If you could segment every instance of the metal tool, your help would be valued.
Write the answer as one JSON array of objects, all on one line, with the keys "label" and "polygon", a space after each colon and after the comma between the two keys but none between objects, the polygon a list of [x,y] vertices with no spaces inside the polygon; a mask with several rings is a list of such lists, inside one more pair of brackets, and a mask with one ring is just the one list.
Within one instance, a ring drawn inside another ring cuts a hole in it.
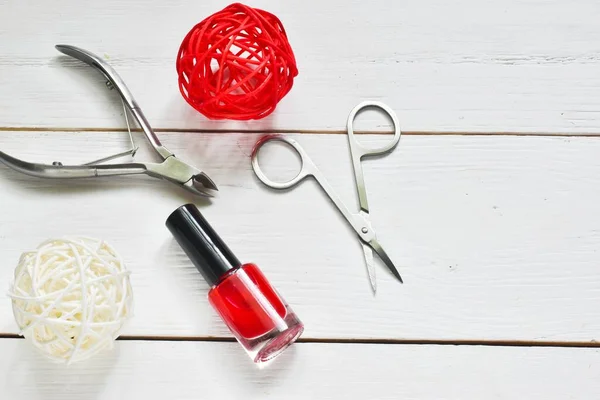
[{"label": "metal tool", "polygon": [[[376,285],[375,270],[373,264],[373,250],[379,256],[386,266],[399,281],[403,282],[401,276],[391,260],[378,241],[374,230],[370,222],[369,211],[363,173],[361,163],[362,158],[366,156],[374,156],[384,154],[395,148],[399,142],[401,134],[398,120],[394,112],[386,105],[380,102],[367,101],[359,104],[350,112],[347,123],[347,132],[360,208],[359,213],[351,213],[332,188],[323,175],[303,149],[295,140],[276,134],[265,136],[256,143],[251,156],[252,167],[258,178],[266,185],[275,189],[288,189],[297,185],[304,179],[311,176],[316,180],[331,200],[355,231],[361,240],[370,282],[373,292],[376,293]],[[295,177],[286,182],[275,182],[268,178],[261,170],[258,159],[258,153],[263,144],[273,140],[284,142],[290,145],[298,154],[301,160],[301,169]],[[385,112],[392,120],[394,127],[394,136],[392,140],[379,148],[367,148],[357,141],[354,135],[353,124],[358,112],[369,107],[375,107]]]},{"label": "metal tool", "polygon": [[85,178],[125,175],[144,174],[171,182],[197,195],[208,197],[212,196],[211,190],[218,190],[214,182],[202,171],[180,160],[160,142],[137,103],[121,78],[114,69],[99,57],[88,51],[70,45],[57,45],[56,49],[65,54],[75,58],[99,70],[107,79],[107,86],[112,89],[116,89],[120,96],[126,109],[133,115],[146,137],[163,161],[159,163],[147,163],[137,162],[113,164],[100,164],[106,161],[129,154],[134,155],[135,149],[81,165],[63,165],[60,161],[49,164],[30,163],[0,152],[0,161],[12,168],[25,174],[43,178],[62,179]]}]

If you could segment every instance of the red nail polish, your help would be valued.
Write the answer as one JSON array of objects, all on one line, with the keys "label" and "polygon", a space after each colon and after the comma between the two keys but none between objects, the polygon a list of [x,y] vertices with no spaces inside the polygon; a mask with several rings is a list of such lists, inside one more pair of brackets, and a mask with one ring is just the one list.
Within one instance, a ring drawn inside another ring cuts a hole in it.
[{"label": "red nail polish", "polygon": [[259,268],[253,263],[242,264],[222,240],[194,205],[188,204],[178,208],[168,217],[166,225],[187,255],[211,287],[208,297],[210,303],[255,363],[261,363],[273,359],[282,352],[302,334],[304,326],[290,307],[266,278]]}]

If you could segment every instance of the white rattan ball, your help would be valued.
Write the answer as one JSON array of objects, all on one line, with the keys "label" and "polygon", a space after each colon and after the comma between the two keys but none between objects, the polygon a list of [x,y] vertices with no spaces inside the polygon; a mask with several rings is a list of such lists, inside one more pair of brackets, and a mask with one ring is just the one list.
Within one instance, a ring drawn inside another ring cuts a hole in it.
[{"label": "white rattan ball", "polygon": [[111,246],[103,241],[82,237],[49,239],[40,244],[36,250],[21,254],[9,293],[12,303],[14,316],[23,336],[32,342],[35,347],[52,360],[68,363],[86,360],[104,349],[112,349],[113,343],[127,319],[133,314],[133,300],[129,274],[121,258]]}]

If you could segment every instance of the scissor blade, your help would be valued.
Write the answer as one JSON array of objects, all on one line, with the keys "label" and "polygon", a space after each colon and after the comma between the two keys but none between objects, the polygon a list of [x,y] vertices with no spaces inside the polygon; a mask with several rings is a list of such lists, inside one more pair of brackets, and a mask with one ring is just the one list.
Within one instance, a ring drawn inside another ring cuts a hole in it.
[{"label": "scissor blade", "polygon": [[375,295],[377,289],[376,286],[376,280],[375,269],[373,263],[373,252],[370,246],[366,244],[362,244],[368,274],[372,290]]},{"label": "scissor blade", "polygon": [[403,284],[403,281],[398,271],[394,265],[392,261],[376,239],[372,239],[369,244],[372,248],[382,260],[386,266],[399,281]]}]

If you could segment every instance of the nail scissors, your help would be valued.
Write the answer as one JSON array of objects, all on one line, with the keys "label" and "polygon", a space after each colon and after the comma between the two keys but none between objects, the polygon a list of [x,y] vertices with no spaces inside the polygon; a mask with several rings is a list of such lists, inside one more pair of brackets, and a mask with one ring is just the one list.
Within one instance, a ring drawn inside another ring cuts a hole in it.
[{"label": "nail scissors", "polygon": [[18,159],[0,151],[0,161],[12,168],[22,173],[42,178],[66,179],[79,178],[87,178],[122,175],[144,174],[171,182],[197,195],[208,197],[212,196],[211,190],[218,190],[214,182],[202,171],[180,160],[161,143],[132,95],[121,78],[112,67],[99,57],[88,51],[69,45],[57,45],[56,49],[97,69],[105,76],[109,88],[116,89],[128,111],[132,114],[155,151],[162,159],[162,163],[147,163],[137,162],[113,164],[101,164],[102,162],[129,154],[134,155],[136,149],[81,165],[64,165],[59,162],[48,164],[31,163]]},{"label": "nail scissors", "polygon": [[[373,264],[373,250],[395,277],[402,283],[402,279],[397,269],[377,239],[375,232],[370,222],[369,209],[361,163],[362,157],[381,155],[389,152],[396,147],[400,139],[401,133],[398,120],[394,112],[386,105],[380,102],[372,101],[366,101],[359,104],[350,112],[347,123],[347,132],[354,175],[359,201],[360,209],[359,213],[351,213],[314,163],[299,144],[295,140],[276,134],[264,136],[255,144],[251,157],[252,167],[259,180],[269,187],[280,190],[292,188],[308,177],[313,177],[351,226],[359,237],[362,245],[370,283],[374,294],[376,290],[376,283],[375,270]],[[284,142],[291,146],[301,158],[301,169],[295,177],[286,182],[276,182],[268,178],[259,167],[258,152],[263,145],[272,140]],[[358,112],[369,107],[378,108],[387,114],[393,122],[394,128],[394,136],[391,141],[378,148],[367,148],[357,141],[354,135],[353,125]]]}]

